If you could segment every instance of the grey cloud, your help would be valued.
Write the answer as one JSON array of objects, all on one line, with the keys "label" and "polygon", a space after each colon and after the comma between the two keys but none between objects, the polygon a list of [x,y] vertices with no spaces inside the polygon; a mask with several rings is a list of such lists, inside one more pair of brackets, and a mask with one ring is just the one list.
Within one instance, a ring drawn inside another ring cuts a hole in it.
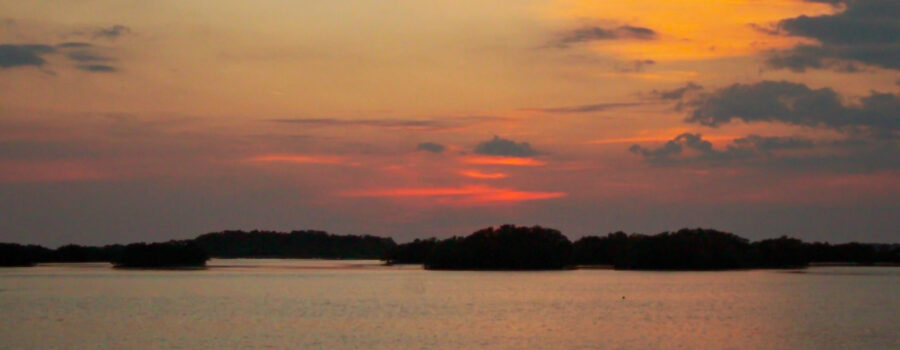
[{"label": "grey cloud", "polygon": [[640,60],[633,60],[628,62],[618,63],[614,66],[615,71],[626,73],[634,73],[644,71],[645,67],[650,66],[656,64],[656,61],[647,59]]},{"label": "grey cloud", "polygon": [[414,119],[392,118],[370,119],[351,119],[329,118],[294,118],[274,119],[268,120],[269,122],[304,125],[322,127],[364,127],[387,128],[417,129],[432,130],[443,130],[461,127],[461,126],[486,122],[509,120],[509,118],[492,116],[461,116],[459,117],[448,117],[437,119]]},{"label": "grey cloud", "polygon": [[[775,151],[806,149],[813,148],[812,140],[792,137],[768,137],[756,135],[751,135],[733,140],[732,144],[726,146],[725,150],[716,150],[710,142],[703,139],[701,134],[684,133],[667,142],[658,148],[652,149],[635,144],[629,150],[644,157],[647,161],[655,164],[666,165],[691,162],[702,162],[716,164],[726,163],[732,161],[765,158],[772,157]],[[687,154],[688,150],[692,154]]]},{"label": "grey cloud", "polygon": [[91,36],[95,39],[102,38],[108,39],[112,40],[131,32],[131,30],[129,27],[122,25],[116,25],[106,28],[101,28],[93,31]]},{"label": "grey cloud", "polygon": [[752,135],[737,139],[721,150],[717,150],[699,134],[685,133],[656,148],[648,148],[638,145],[631,146],[630,151],[643,157],[648,163],[660,166],[691,165],[721,166],[738,164],[768,167],[782,169],[809,170],[824,170],[840,172],[869,172],[887,169],[900,169],[900,148],[897,143],[890,140],[876,140],[852,137],[834,141],[815,142],[809,139],[793,137],[771,137]]},{"label": "grey cloud", "polygon": [[416,148],[417,151],[425,151],[435,153],[442,153],[446,148],[444,145],[432,142],[424,142],[418,144]]},{"label": "grey cloud", "polygon": [[865,64],[890,69],[900,70],[900,2],[893,0],[850,0],[838,1],[806,0],[841,6],[845,10],[836,14],[816,16],[801,16],[780,21],[777,27],[779,32],[789,35],[816,39],[820,44],[816,45],[802,44],[792,49],[772,53],[766,61],[769,66],[801,72],[808,68],[819,69],[829,69],[847,72],[854,72],[859,70],[855,63]]},{"label": "grey cloud", "polygon": [[31,44],[24,44],[20,45],[12,44],[4,44],[0,45],[0,68],[9,68],[25,66],[35,66],[39,67],[44,66],[47,62],[44,57],[45,55],[56,54],[60,54],[72,61],[79,64],[75,67],[80,70],[91,72],[117,72],[117,68],[108,64],[98,64],[113,61],[113,59],[97,53],[97,47],[91,44],[82,42],[66,42],[57,45]]},{"label": "grey cloud", "polygon": [[671,163],[674,157],[680,155],[685,148],[697,150],[704,154],[708,154],[713,152],[711,143],[703,139],[700,134],[685,133],[675,137],[673,140],[668,141],[660,147],[655,149],[648,149],[636,144],[628,149],[633,153],[640,154],[652,163]]},{"label": "grey cloud", "polygon": [[56,47],[61,49],[78,48],[86,48],[93,47],[93,45],[89,43],[81,42],[64,42],[66,43],[57,44]]},{"label": "grey cloud", "polygon": [[693,82],[688,82],[682,87],[674,89],[666,90],[653,90],[652,94],[660,99],[667,100],[680,100],[685,97],[686,94],[693,91],[698,91],[703,89],[703,87]]},{"label": "grey cloud", "polygon": [[520,109],[521,111],[525,111],[546,113],[569,114],[594,112],[603,111],[611,109],[623,108],[643,105],[646,103],[640,102],[624,102],[620,103],[607,103],[584,105],[564,107],[542,108],[530,108]]},{"label": "grey cloud", "polygon": [[269,121],[278,123],[301,124],[315,126],[361,126],[372,127],[395,128],[423,128],[427,129],[440,128],[444,127],[443,123],[433,120],[416,120],[394,119],[363,119],[357,120],[329,118],[295,118],[291,119],[274,119]]},{"label": "grey cloud", "polygon": [[479,154],[501,156],[526,157],[537,155],[539,153],[532,148],[530,144],[526,142],[516,142],[512,140],[504,139],[495,135],[493,139],[479,143],[474,149],[474,153]]},{"label": "grey cloud", "polygon": [[54,47],[46,45],[32,44],[25,44],[21,45],[11,44],[0,44],[0,68],[9,68],[23,66],[43,66],[46,62],[42,56],[56,51]]},{"label": "grey cloud", "polygon": [[109,73],[116,72],[117,68],[108,65],[94,64],[87,65],[80,65],[76,67],[79,69],[85,71],[92,72],[105,73]]},{"label": "grey cloud", "polygon": [[96,54],[88,51],[82,50],[74,51],[65,54],[68,58],[74,61],[81,62],[107,62],[112,60],[111,58]]},{"label": "grey cloud", "polygon": [[743,138],[736,139],[733,141],[735,145],[740,148],[750,148],[765,152],[788,149],[809,148],[813,145],[812,141],[805,139],[790,137],[766,137],[755,135],[750,135]]},{"label": "grey cloud", "polygon": [[552,46],[563,48],[575,44],[593,41],[630,39],[637,40],[651,40],[656,38],[656,32],[649,28],[626,25],[611,28],[592,26],[577,29],[566,34],[554,42]]},{"label": "grey cloud", "polygon": [[900,130],[900,96],[894,94],[873,92],[868,96],[861,98],[858,104],[844,105],[842,97],[830,88],[812,89],[803,84],[787,82],[764,81],[754,84],[735,84],[701,96],[696,99],[684,103],[694,109],[686,121],[713,127],[739,120],[745,122],[779,122],[793,125],[830,128],[843,132],[858,132],[863,131],[882,137],[895,137]]}]

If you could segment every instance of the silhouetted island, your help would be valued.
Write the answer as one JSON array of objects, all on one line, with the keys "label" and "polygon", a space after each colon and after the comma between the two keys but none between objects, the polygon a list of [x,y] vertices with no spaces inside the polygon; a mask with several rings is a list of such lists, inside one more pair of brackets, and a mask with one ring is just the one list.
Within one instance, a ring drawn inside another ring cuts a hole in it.
[{"label": "silhouetted island", "polygon": [[37,246],[28,246],[11,243],[0,243],[0,266],[7,267],[14,267],[33,266],[38,261],[36,257],[39,253],[43,247]]},{"label": "silhouetted island", "polygon": [[573,266],[598,265],[610,266],[617,269],[696,270],[803,267],[813,263],[861,265],[900,265],[900,244],[843,243],[835,244],[819,242],[807,243],[795,238],[783,237],[754,242],[730,233],[709,229],[685,229],[651,235],[617,232],[601,236],[585,236],[572,243],[557,230],[541,227],[523,227],[505,225],[496,229],[486,228],[464,237],[418,239],[398,245],[390,238],[365,235],[335,235],[320,231],[293,231],[289,233],[269,231],[226,231],[201,235],[194,239],[161,243],[140,243],[127,245],[85,246],[70,244],[52,250],[42,246],[0,243],[0,266],[31,266],[38,263],[59,262],[110,262],[117,266],[160,268],[204,265],[208,257],[229,258],[315,258],[338,259],[381,259],[390,264],[420,264],[429,269],[472,269],[517,270],[561,269]]},{"label": "silhouetted island", "polygon": [[193,240],[205,250],[210,256],[220,258],[314,258],[337,259],[380,259],[397,246],[393,239],[367,235],[336,235],[321,231],[308,230],[306,231],[293,231],[289,233],[269,231],[226,231],[201,235]]},{"label": "silhouetted island", "polygon": [[208,254],[197,244],[191,241],[172,241],[163,243],[136,243],[125,246],[119,255],[112,261],[115,267],[124,268],[169,268],[192,267],[203,267],[209,258]]},{"label": "silhouetted island", "polygon": [[540,227],[522,227],[510,225],[505,225],[495,229],[491,227],[480,230],[466,237],[455,237],[431,243],[418,243],[431,246],[429,253],[424,255],[424,268],[429,269],[456,270],[537,270],[562,269],[569,266],[572,246],[571,242],[557,230]]},{"label": "silhouetted island", "polygon": [[[589,236],[583,237],[571,244],[571,254],[556,258],[554,266],[579,265],[605,265],[624,270],[704,270],[766,268],[794,268],[807,266],[811,263],[837,263],[863,265],[900,263],[900,244],[872,244],[850,243],[834,245],[827,243],[805,243],[798,239],[783,237],[753,242],[733,234],[710,229],[696,228],[649,235],[641,234],[611,233],[604,236]],[[524,253],[518,246],[530,240],[528,235],[505,235],[504,244],[488,244],[473,238],[472,243],[466,243],[469,237],[484,235],[480,232],[494,232],[486,229],[465,238],[455,237],[443,240],[432,239],[420,239],[399,245],[383,259],[390,264],[423,264],[426,268],[441,269],[476,269],[482,266],[494,266],[487,268],[503,269],[492,262],[499,257],[516,256],[512,269],[526,269],[530,266],[542,266],[545,255]],[[503,226],[510,230],[523,228]]]}]

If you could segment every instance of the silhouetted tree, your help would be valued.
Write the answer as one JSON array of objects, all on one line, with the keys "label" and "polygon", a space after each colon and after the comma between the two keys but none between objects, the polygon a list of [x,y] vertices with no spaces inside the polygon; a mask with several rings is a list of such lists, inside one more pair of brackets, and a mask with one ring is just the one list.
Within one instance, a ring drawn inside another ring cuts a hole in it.
[{"label": "silhouetted tree", "polygon": [[43,254],[46,248],[35,246],[28,246],[11,243],[0,243],[0,266],[5,267],[30,266],[39,261],[39,256]]},{"label": "silhouetted tree", "polygon": [[537,226],[531,227],[521,227],[510,225],[505,225],[495,229],[491,227],[476,232],[466,237],[455,237],[437,242],[426,257],[424,264],[427,269],[497,269],[501,270],[512,269],[532,270],[547,269],[562,269],[570,264],[571,252],[571,242],[557,230]]},{"label": "silhouetted tree", "polygon": [[802,241],[798,239],[783,236],[776,239],[768,239],[753,243],[754,267],[776,268],[808,266],[810,260],[807,254],[807,250]]},{"label": "silhouetted tree", "polygon": [[228,231],[205,234],[197,237],[194,241],[202,247],[213,257],[230,258],[320,258],[343,259],[381,259],[397,244],[390,238],[385,238],[368,235],[361,236],[355,235],[333,235],[324,231],[309,231],[294,231],[287,233],[268,231]]},{"label": "silhouetted tree", "polygon": [[423,264],[426,258],[437,243],[437,238],[430,238],[428,239],[415,239],[414,241],[407,243],[398,245],[388,252],[388,254],[382,259],[391,264]]},{"label": "silhouetted tree", "polygon": [[580,265],[613,265],[618,260],[627,252],[629,241],[629,236],[623,232],[620,231],[615,233],[611,233],[604,237],[590,236],[583,237],[573,243],[573,263]]},{"label": "silhouetted tree", "polygon": [[629,237],[627,248],[621,256],[616,257],[614,264],[616,269],[729,269],[750,267],[748,254],[750,246],[748,240],[732,234],[713,230],[699,229],[683,229],[673,233],[666,232],[651,236],[641,235],[633,235]]}]

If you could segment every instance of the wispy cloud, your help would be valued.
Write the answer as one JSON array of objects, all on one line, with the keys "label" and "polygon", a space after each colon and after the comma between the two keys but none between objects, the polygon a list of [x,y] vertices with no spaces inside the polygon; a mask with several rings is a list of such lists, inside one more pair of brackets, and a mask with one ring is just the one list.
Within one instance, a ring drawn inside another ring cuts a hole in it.
[{"label": "wispy cloud", "polygon": [[527,157],[536,155],[539,153],[527,142],[518,142],[500,137],[495,135],[493,139],[479,143],[474,149],[474,153],[478,154],[496,156]]},{"label": "wispy cloud", "polygon": [[513,166],[543,166],[548,163],[533,158],[521,157],[486,156],[467,156],[460,159],[463,163],[479,165],[490,165]]},{"label": "wispy cloud", "polygon": [[616,27],[611,27],[589,26],[576,29],[564,34],[560,38],[553,42],[550,46],[560,48],[566,48],[574,44],[596,41],[621,40],[651,40],[657,38],[657,32],[650,28],[628,25],[623,25]]},{"label": "wispy cloud", "polygon": [[561,107],[539,108],[526,108],[520,109],[520,111],[561,114],[567,114],[584,113],[604,111],[612,109],[624,108],[645,105],[647,102],[621,102],[617,103],[604,103],[573,106]]},{"label": "wispy cloud", "polygon": [[494,116],[460,116],[456,117],[450,117],[427,119],[393,118],[363,119],[348,119],[324,117],[320,118],[292,118],[270,119],[269,122],[302,125],[314,127],[360,127],[381,128],[400,129],[423,130],[441,130],[454,129],[469,125],[487,122],[510,120],[509,118]]},{"label": "wispy cloud", "polygon": [[502,179],[508,177],[508,174],[500,172],[484,172],[476,170],[462,170],[458,173],[465,177],[477,179],[484,179],[488,180],[497,179]]},{"label": "wispy cloud", "polygon": [[252,162],[267,163],[290,163],[313,164],[346,165],[351,164],[346,157],[339,156],[321,155],[289,154],[268,154],[251,157],[248,160]]},{"label": "wispy cloud", "polygon": [[90,34],[93,39],[105,38],[106,39],[113,40],[118,38],[124,35],[131,33],[131,29],[126,26],[117,24],[110,27],[103,28],[99,28],[95,30]]},{"label": "wispy cloud", "polygon": [[447,148],[444,145],[432,142],[424,142],[418,144],[416,148],[417,151],[425,151],[433,153],[442,153]]},{"label": "wispy cloud", "polygon": [[502,202],[516,202],[551,199],[563,197],[568,194],[561,192],[526,191],[475,185],[458,187],[430,187],[408,188],[395,188],[353,191],[342,192],[341,195],[347,197],[407,198],[451,198],[450,204],[484,204]]}]

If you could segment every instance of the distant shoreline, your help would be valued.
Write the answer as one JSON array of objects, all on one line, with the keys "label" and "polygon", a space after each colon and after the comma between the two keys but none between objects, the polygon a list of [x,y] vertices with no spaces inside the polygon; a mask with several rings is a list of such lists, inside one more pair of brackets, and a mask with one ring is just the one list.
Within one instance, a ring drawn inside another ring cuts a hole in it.
[{"label": "distant shoreline", "polygon": [[794,238],[784,237],[753,242],[733,234],[709,229],[687,229],[650,235],[618,232],[600,236],[585,236],[573,242],[556,230],[538,226],[530,227],[506,225],[480,230],[468,236],[456,236],[445,239],[432,238],[397,244],[391,238],[366,235],[336,235],[321,231],[225,231],[200,235],[194,239],[156,243],[135,243],[127,245],[83,246],[70,244],[53,249],[35,245],[0,243],[0,267],[27,267],[45,263],[111,262],[119,268],[152,269],[200,269],[208,258],[229,259],[318,259],[335,261],[365,259],[380,260],[389,265],[418,264],[429,270],[455,270],[492,271],[600,269],[666,271],[689,271],[802,268],[808,266],[900,266],[900,244],[855,243],[830,244],[825,242],[804,242]]}]

